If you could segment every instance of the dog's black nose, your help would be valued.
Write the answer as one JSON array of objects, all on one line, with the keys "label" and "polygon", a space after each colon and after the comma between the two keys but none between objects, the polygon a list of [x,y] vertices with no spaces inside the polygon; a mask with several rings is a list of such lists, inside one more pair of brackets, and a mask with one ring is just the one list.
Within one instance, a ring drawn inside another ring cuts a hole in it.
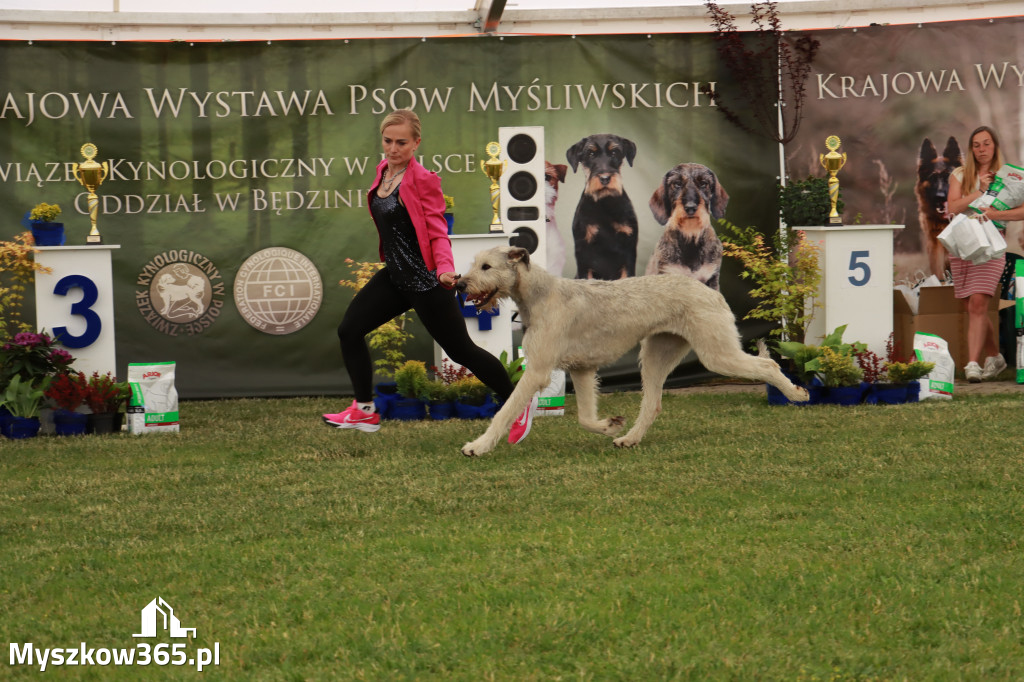
[{"label": "dog's black nose", "polygon": [[464,293],[466,289],[466,284],[460,279],[455,285],[456,290],[462,293]]}]

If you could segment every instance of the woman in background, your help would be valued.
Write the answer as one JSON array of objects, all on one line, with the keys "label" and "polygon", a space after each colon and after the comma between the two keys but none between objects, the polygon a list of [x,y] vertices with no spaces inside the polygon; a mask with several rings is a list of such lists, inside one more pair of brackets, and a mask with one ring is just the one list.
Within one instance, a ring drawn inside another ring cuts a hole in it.
[{"label": "woman in background", "polygon": [[[999,350],[996,332],[988,314],[991,298],[996,294],[1005,266],[1005,255],[977,265],[950,255],[950,269],[953,277],[954,295],[963,300],[968,316],[967,343],[967,361],[964,371],[967,380],[974,383],[995,377],[1008,366]],[[966,155],[964,165],[951,173],[946,213],[952,216],[967,210],[971,202],[983,195],[993,180],[996,172],[1003,164],[998,138],[994,131],[985,125],[972,132],[968,145],[970,153]]]}]

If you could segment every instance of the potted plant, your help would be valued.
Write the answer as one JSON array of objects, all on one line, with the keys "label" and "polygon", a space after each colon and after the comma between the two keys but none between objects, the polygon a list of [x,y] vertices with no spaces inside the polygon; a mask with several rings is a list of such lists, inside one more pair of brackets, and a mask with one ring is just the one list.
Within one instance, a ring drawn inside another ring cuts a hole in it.
[{"label": "potted plant", "polygon": [[466,419],[487,418],[491,417],[497,412],[497,405],[493,402],[491,390],[476,377],[472,375],[468,375],[454,382],[453,386],[457,396],[455,401],[456,415],[460,418]]},{"label": "potted plant", "polygon": [[120,431],[126,404],[131,395],[131,389],[128,382],[117,382],[115,377],[108,371],[104,376],[94,371],[87,384],[86,403],[92,412],[88,416],[87,433],[103,434]]},{"label": "potted plant", "polygon": [[59,246],[65,244],[64,224],[55,222],[56,217],[62,212],[58,204],[39,203],[26,213],[25,220],[32,233],[36,246]]},{"label": "potted plant", "polygon": [[453,216],[454,208],[454,198],[448,195],[443,195],[445,203],[445,211],[444,215],[447,222],[448,235],[453,233],[454,215]]},{"label": "potted plant", "polygon": [[86,432],[87,415],[76,410],[85,403],[88,387],[88,382],[83,372],[62,372],[53,377],[44,394],[56,407],[53,414],[55,433],[59,435],[82,435]]},{"label": "potted plant", "polygon": [[824,346],[817,362],[817,366],[823,377],[823,382],[826,389],[825,396],[825,402],[842,405],[855,405],[861,403],[865,389],[862,383],[863,371],[857,364],[854,355],[849,350],[845,351],[829,346]]},{"label": "potted plant", "polygon": [[[20,332],[28,332],[33,328],[22,319],[21,312],[24,301],[24,294],[33,284],[36,271],[49,272],[50,268],[40,265],[33,256],[38,251],[33,246],[30,232],[26,231],[16,235],[11,241],[0,241],[0,341]],[[0,383],[0,389],[5,384]]]},{"label": "potted plant", "polygon": [[[803,181],[788,180],[787,185],[778,185],[778,193],[781,216],[785,224],[790,227],[811,226],[823,226],[827,224],[831,208],[827,178],[809,176]],[[842,213],[844,205],[840,198],[837,202],[837,213]]]},{"label": "potted plant", "polygon": [[915,360],[907,362],[890,361],[886,363],[884,373],[893,392],[898,398],[901,387],[905,397],[904,402],[917,402],[920,391],[920,385],[919,380],[931,372],[935,366],[935,362],[929,362]]},{"label": "potted plant", "polygon": [[0,404],[8,410],[11,415],[4,430],[3,435],[11,439],[19,439],[37,436],[41,425],[39,417],[40,409],[45,393],[50,381],[50,377],[44,377],[37,381],[25,380],[19,375],[15,374],[0,395]]},{"label": "potted plant", "polygon": [[739,277],[751,280],[754,286],[749,293],[759,303],[744,315],[744,319],[757,319],[769,321],[775,325],[768,334],[786,341],[802,341],[815,308],[818,304],[816,299],[821,278],[821,271],[818,260],[818,245],[804,237],[804,232],[787,233],[777,229],[770,241],[754,227],[741,228],[721,218],[718,222],[724,255],[739,260],[743,267]]},{"label": "potted plant", "polygon": [[392,407],[391,416],[396,419],[411,420],[422,419],[426,417],[425,401],[428,400],[429,384],[425,363],[414,360],[408,360],[395,373],[395,379],[398,395]]},{"label": "potted plant", "polygon": [[428,382],[427,392],[428,412],[431,419],[438,420],[450,419],[455,413],[456,387],[445,383],[440,379],[436,377]]}]

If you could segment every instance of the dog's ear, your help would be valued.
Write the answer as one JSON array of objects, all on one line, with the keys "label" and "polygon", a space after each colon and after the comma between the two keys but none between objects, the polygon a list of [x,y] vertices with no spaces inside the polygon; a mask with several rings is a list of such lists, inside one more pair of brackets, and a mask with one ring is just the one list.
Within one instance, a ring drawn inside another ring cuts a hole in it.
[{"label": "dog's ear", "polygon": [[712,216],[716,219],[720,219],[724,218],[725,213],[729,200],[729,196],[717,176],[712,171],[712,176],[715,181],[715,185],[716,189],[713,195],[711,210]]},{"label": "dog's ear", "polygon": [[559,181],[564,183],[565,181],[567,170],[567,166],[564,164],[552,164]]},{"label": "dog's ear", "polygon": [[654,217],[659,224],[664,225],[668,222],[669,212],[665,205],[664,198],[665,194],[664,189],[664,179],[658,186],[650,198],[649,203],[650,208]]},{"label": "dog's ear", "polygon": [[588,138],[583,138],[567,150],[566,157],[574,172],[576,172],[581,159],[581,155],[588,141]]},{"label": "dog's ear", "polygon": [[636,144],[632,141],[625,138],[621,138],[622,145],[625,153],[625,157],[631,167],[633,166],[633,162],[636,156],[637,150]]},{"label": "dog's ear", "polygon": [[955,137],[950,136],[947,142],[943,155],[949,164],[955,168],[963,165],[962,153],[958,143]]},{"label": "dog's ear", "polygon": [[528,267],[530,262],[529,252],[527,249],[520,247],[510,247],[508,254],[508,260],[513,263],[521,263]]},{"label": "dog's ear", "polygon": [[919,155],[918,172],[919,178],[923,180],[930,176],[934,167],[934,163],[938,156],[938,153],[930,139],[925,138],[922,144]]}]

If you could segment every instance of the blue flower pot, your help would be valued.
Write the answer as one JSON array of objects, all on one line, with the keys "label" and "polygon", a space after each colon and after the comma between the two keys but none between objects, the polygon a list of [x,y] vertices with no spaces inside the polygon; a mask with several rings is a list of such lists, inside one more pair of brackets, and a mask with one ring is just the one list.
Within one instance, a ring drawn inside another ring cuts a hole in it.
[{"label": "blue flower pot", "polygon": [[381,419],[387,419],[391,418],[391,413],[394,403],[398,396],[397,391],[397,387],[395,382],[382,382],[375,385],[376,396],[373,400],[377,411]]},{"label": "blue flower pot", "polygon": [[482,403],[478,405],[468,403],[463,400],[455,400],[455,407],[456,416],[461,419],[486,419],[494,417],[499,407],[493,400],[489,394]]},{"label": "blue flower pot", "polygon": [[63,436],[84,435],[86,432],[89,414],[74,412],[62,409],[56,409],[53,414],[53,418],[56,435]]},{"label": "blue flower pot", "polygon": [[50,223],[39,221],[30,221],[33,238],[37,246],[60,246],[65,244],[65,232],[63,223]]},{"label": "blue flower pot", "polygon": [[448,234],[453,234],[454,216],[452,213],[445,213],[444,216],[446,220],[447,224],[447,228]]},{"label": "blue flower pot", "polygon": [[824,399],[825,403],[845,406],[858,405],[862,402],[866,388],[861,384],[854,386],[832,387],[825,388]]},{"label": "blue flower pot", "polygon": [[406,398],[400,395],[391,404],[390,418],[398,420],[420,420],[425,419],[427,415],[425,403],[419,399],[411,398]]},{"label": "blue flower pot", "polygon": [[908,394],[908,384],[884,384],[873,384],[870,389],[866,399],[869,404],[902,404],[907,402]]},{"label": "blue flower pot", "polygon": [[4,434],[8,439],[21,439],[34,437],[38,436],[41,427],[41,423],[38,417],[19,417],[11,416],[7,428]]},{"label": "blue flower pot", "polygon": [[429,406],[429,415],[432,420],[444,420],[452,418],[455,412],[455,404],[451,401],[432,401]]}]

